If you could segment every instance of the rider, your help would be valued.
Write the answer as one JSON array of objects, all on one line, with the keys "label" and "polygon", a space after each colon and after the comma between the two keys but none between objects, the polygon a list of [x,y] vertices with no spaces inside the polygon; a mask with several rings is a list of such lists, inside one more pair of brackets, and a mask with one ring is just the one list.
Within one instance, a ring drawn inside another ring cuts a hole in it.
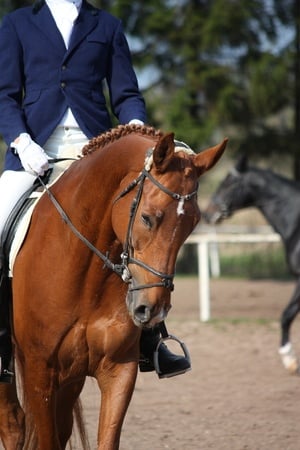
[{"label": "rider", "polygon": [[[0,236],[7,219],[18,200],[49,167],[48,158],[77,156],[87,141],[112,127],[102,88],[103,80],[107,83],[112,111],[121,124],[131,123],[142,124],[146,121],[145,105],[132,65],[130,53],[120,20],[82,0],[39,0],[33,6],[19,9],[4,17],[0,31],[0,123],[0,132],[8,146],[5,157],[4,170],[0,178]],[[190,361],[184,356],[176,356],[163,343],[158,349],[161,377],[176,375],[190,369]],[[140,343],[141,354],[140,371],[154,371],[153,355],[161,336],[160,328],[147,331],[143,331]],[[11,382],[13,375],[10,369],[11,345],[8,327],[0,322],[0,382]],[[1,322],[7,322],[2,314]],[[3,297],[0,304],[6,305]]]}]

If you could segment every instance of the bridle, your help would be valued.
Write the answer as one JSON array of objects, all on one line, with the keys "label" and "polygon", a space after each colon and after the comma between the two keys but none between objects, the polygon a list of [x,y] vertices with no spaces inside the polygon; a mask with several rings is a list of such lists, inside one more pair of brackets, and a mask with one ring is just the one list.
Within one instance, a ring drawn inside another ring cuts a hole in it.
[{"label": "bridle", "polygon": [[[197,196],[197,189],[189,194],[182,195],[170,190],[162,184],[155,178],[149,172],[151,168],[147,163],[148,159],[146,159],[144,168],[137,178],[132,181],[117,197],[114,201],[115,203],[129,193],[133,189],[138,185],[138,190],[131,204],[129,221],[125,240],[123,246],[123,250],[120,256],[121,260],[121,264],[114,264],[109,258],[108,252],[105,254],[100,251],[76,228],[55,197],[40,177],[38,177],[47,194],[62,218],[76,236],[97,256],[104,262],[104,266],[110,269],[120,276],[124,282],[131,284],[129,288],[130,292],[143,289],[155,287],[163,287],[173,292],[174,287],[173,280],[175,274],[169,274],[161,272],[139,260],[133,257],[131,254],[132,231],[138,208],[142,196],[145,180],[148,179],[163,192],[168,195],[174,200],[178,201],[183,206],[185,201],[189,201],[195,196]],[[161,279],[159,282],[140,285],[136,286],[132,286],[132,277],[129,268],[129,264],[134,264],[139,266]],[[152,155],[153,149],[149,149],[147,158]]]},{"label": "bridle", "polygon": [[132,239],[132,231],[137,211],[141,198],[145,181],[147,178],[157,187],[166,194],[170,196],[172,199],[183,203],[191,199],[197,194],[197,190],[196,190],[189,194],[181,195],[170,190],[163,185],[156,179],[144,168],[138,177],[119,194],[115,201],[115,202],[124,196],[136,186],[139,185],[136,195],[133,200],[130,209],[130,215],[125,242],[124,243],[123,250],[121,257],[124,270],[122,276],[123,281],[130,282],[131,276],[129,269],[128,264],[134,264],[139,266],[159,277],[162,281],[153,283],[131,287],[128,289],[131,291],[160,286],[164,287],[172,291],[174,288],[173,280],[174,278],[174,274],[167,274],[159,271],[139,260],[138,260],[130,255],[130,251]]}]

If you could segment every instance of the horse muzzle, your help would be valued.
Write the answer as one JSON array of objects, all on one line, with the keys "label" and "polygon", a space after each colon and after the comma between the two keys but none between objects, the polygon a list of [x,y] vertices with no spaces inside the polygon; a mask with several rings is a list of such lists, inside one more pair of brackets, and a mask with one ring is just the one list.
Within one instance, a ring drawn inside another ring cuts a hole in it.
[{"label": "horse muzzle", "polygon": [[147,295],[144,295],[144,291],[128,291],[126,299],[127,308],[129,313],[135,325],[141,328],[152,328],[159,323],[165,319],[171,307],[170,303],[159,299],[154,303],[149,301]]},{"label": "horse muzzle", "polygon": [[216,224],[229,217],[231,214],[228,208],[225,204],[210,203],[206,209],[206,210],[202,212],[202,216],[205,221],[209,224]]}]

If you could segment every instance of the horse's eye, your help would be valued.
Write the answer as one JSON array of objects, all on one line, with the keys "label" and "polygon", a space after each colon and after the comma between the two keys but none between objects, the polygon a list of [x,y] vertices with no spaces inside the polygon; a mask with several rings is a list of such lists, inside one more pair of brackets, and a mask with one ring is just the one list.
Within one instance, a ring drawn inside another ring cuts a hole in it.
[{"label": "horse's eye", "polygon": [[142,214],[141,217],[142,221],[147,228],[150,229],[152,228],[152,223],[150,218],[151,217],[145,214]]}]

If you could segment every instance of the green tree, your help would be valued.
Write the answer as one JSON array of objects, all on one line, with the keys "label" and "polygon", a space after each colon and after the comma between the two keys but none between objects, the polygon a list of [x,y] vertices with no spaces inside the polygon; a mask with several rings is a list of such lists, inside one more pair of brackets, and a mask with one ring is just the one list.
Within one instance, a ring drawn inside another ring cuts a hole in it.
[{"label": "green tree", "polygon": [[[152,0],[143,1],[127,0],[90,0],[93,4],[104,8],[122,19],[128,36],[134,63],[147,104],[149,123],[162,128],[174,130],[178,138],[188,142],[195,150],[217,140],[217,133],[230,136],[231,147],[260,155],[267,155],[275,152],[293,155],[296,178],[300,178],[300,63],[300,2],[296,0]],[[10,2],[3,0],[2,10],[24,5],[32,2],[17,0]],[[281,45],[282,34],[293,29],[295,34],[289,33],[290,39]]]},{"label": "green tree", "polygon": [[187,141],[195,148],[215,138],[216,130],[230,130],[231,140],[248,151],[266,152],[275,150],[272,143],[276,142],[278,151],[282,150],[284,140],[274,128],[268,126],[268,118],[281,112],[290,102],[292,97],[291,78],[291,56],[289,52],[282,53],[275,51],[277,38],[280,32],[278,25],[279,21],[288,23],[288,14],[279,20],[277,16],[281,11],[269,2],[261,0],[183,0],[179,1],[165,0],[150,0],[146,2],[121,0],[101,2],[111,11],[123,19],[127,32],[135,46],[133,56],[136,68],[143,69],[147,75],[148,83],[145,93],[152,123],[161,127],[174,129],[179,138]]},{"label": "green tree", "polygon": [[1,17],[6,13],[10,11],[12,11],[16,9],[24,6],[28,6],[32,4],[33,2],[30,0],[1,0],[0,3],[0,17]]}]

